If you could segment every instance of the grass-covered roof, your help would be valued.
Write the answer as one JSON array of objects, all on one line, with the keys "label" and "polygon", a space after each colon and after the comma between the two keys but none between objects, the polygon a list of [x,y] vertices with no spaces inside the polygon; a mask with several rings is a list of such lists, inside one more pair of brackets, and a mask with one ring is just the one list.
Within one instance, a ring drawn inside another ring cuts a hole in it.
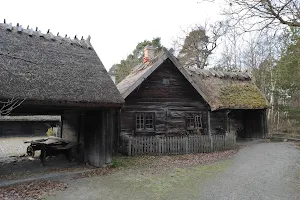
[{"label": "grass-covered roof", "polygon": [[231,108],[243,106],[242,107],[244,108],[253,109],[259,108],[263,108],[268,106],[267,102],[261,93],[254,84],[248,83],[244,84],[235,84],[224,87],[220,89],[219,95],[219,99],[221,103],[224,107],[233,107]]},{"label": "grass-covered roof", "polygon": [[264,109],[268,107],[268,103],[265,97],[255,84],[252,82],[251,78],[247,73],[237,72],[224,72],[212,70],[192,69],[185,69],[190,72],[191,79],[195,82],[197,86],[203,93],[207,97],[206,99],[210,106],[212,110],[225,109]]}]

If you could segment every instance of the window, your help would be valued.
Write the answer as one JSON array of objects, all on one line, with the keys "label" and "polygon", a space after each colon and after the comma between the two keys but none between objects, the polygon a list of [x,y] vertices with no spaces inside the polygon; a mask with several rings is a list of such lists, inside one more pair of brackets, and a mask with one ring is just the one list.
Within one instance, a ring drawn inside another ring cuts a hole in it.
[{"label": "window", "polygon": [[187,119],[187,128],[194,129],[194,118],[192,116],[188,116]]},{"label": "window", "polygon": [[137,114],[136,117],[136,129],[139,130],[145,129],[144,128],[144,114]]},{"label": "window", "polygon": [[154,113],[136,113],[136,130],[139,131],[150,131],[154,130]]},{"label": "window", "polygon": [[154,129],[154,122],[153,115],[151,114],[145,114],[145,129]]},{"label": "window", "polygon": [[194,129],[198,129],[202,128],[202,119],[200,114],[188,114],[186,117],[186,125],[188,130]]},{"label": "window", "polygon": [[165,85],[169,85],[170,84],[169,79],[165,78],[163,78],[163,84]]},{"label": "window", "polygon": [[194,115],[194,118],[195,128],[202,128],[202,124],[201,117],[200,115]]}]

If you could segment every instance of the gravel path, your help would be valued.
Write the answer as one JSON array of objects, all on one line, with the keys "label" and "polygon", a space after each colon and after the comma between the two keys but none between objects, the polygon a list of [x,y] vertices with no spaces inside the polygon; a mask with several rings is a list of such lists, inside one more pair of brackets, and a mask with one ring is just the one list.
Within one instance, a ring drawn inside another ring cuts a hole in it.
[{"label": "gravel path", "polygon": [[202,196],[203,199],[213,200],[217,199],[221,200],[246,200],[250,199],[263,200],[287,200],[300,199],[298,194],[300,191],[300,153],[297,146],[291,143],[261,143],[257,144],[251,145],[240,150],[240,151],[233,160],[233,165],[221,175],[207,183]]},{"label": "gravel path", "polygon": [[109,175],[74,180],[70,181],[67,190],[59,192],[54,196],[48,197],[45,199],[151,199],[163,199],[168,200],[183,199],[226,200],[255,199],[290,200],[299,199],[300,187],[299,181],[300,171],[300,154],[297,146],[291,143],[261,143],[259,144],[252,144],[243,148],[231,159],[217,162],[212,164],[193,167],[172,168],[159,174],[143,169],[125,169]]}]

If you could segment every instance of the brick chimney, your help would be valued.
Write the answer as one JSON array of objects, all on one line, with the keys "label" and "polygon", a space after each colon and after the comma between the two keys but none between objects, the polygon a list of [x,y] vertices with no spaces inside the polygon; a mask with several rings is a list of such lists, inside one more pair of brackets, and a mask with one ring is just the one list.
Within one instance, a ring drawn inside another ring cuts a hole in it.
[{"label": "brick chimney", "polygon": [[146,63],[152,60],[155,56],[155,48],[152,46],[146,46],[144,49],[144,54],[143,63]]}]

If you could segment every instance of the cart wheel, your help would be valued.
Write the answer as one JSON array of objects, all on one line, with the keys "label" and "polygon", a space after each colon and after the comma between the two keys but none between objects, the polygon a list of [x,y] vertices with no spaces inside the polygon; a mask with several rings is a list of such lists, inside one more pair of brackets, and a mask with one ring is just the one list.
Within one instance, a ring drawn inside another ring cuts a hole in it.
[{"label": "cart wheel", "polygon": [[31,145],[27,147],[27,155],[33,157],[34,157],[35,153],[35,152],[32,146]]}]

